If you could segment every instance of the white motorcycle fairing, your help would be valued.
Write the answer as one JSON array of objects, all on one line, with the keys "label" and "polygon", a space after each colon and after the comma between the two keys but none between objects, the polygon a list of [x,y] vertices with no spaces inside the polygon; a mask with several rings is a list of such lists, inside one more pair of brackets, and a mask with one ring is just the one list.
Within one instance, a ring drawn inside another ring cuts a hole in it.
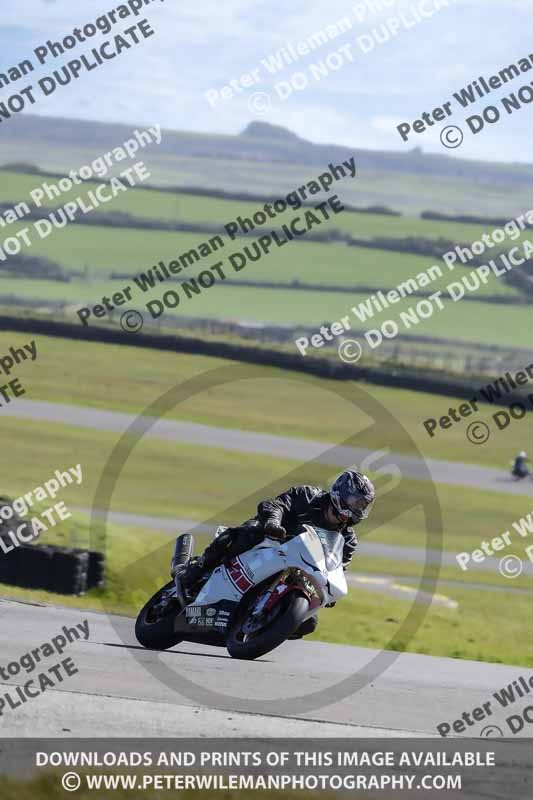
[{"label": "white motorcycle fairing", "polygon": [[282,543],[267,537],[256,546],[238,556],[225,566],[216,567],[190,606],[185,607],[186,622],[197,627],[223,629],[229,620],[231,610],[237,606],[244,594],[273,575],[296,569],[302,576],[304,585],[307,577],[307,584],[314,598],[310,615],[318,609],[347,595],[348,589],[342,565],[342,557],[344,542],[342,535],[336,532],[328,531],[309,525],[304,525],[301,533]]}]

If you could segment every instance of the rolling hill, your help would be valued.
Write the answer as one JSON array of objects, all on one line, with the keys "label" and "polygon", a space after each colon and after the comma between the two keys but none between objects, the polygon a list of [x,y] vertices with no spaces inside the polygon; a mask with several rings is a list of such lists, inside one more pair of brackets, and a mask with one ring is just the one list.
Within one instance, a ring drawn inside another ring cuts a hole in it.
[{"label": "rolling hill", "polygon": [[[355,155],[358,169],[357,179],[343,190],[343,198],[356,206],[378,204],[387,205],[410,215],[429,209],[442,212],[511,215],[526,210],[533,180],[529,165],[506,164],[469,160],[447,155],[424,154],[418,147],[406,152],[364,150],[334,145],[315,144],[296,136],[289,131],[263,122],[253,122],[238,136],[217,135],[179,131],[165,131],[161,145],[149,149],[154,179],[160,185],[186,185],[269,194],[290,190],[302,180],[326,167],[330,161],[338,162]],[[131,135],[132,129],[142,127],[22,114],[0,127],[1,163],[5,165],[23,161],[48,170],[66,170],[75,168],[119,144]]]}]

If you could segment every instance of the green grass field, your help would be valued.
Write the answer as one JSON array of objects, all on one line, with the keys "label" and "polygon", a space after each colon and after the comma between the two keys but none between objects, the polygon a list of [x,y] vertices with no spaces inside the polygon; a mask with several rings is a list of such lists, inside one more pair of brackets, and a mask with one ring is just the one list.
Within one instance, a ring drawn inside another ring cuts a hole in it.
[{"label": "green grass field", "polygon": [[[350,570],[358,576],[364,578],[363,582],[387,579],[391,579],[403,585],[417,587],[431,591],[435,576],[424,576],[424,565],[417,561],[401,560],[373,555],[365,555],[363,546]],[[442,566],[439,572],[436,593],[448,597],[456,590],[468,589],[467,584],[471,584],[471,589],[475,595],[484,590],[496,590],[501,595],[510,588],[524,590],[530,593],[532,586],[531,577],[521,575],[511,581],[504,578],[499,571],[487,571],[483,569],[458,573],[457,566]]]},{"label": "green grass field", "polygon": [[[127,286],[133,286],[132,301],[123,308],[135,308],[145,314],[145,319],[151,322],[148,302],[161,299],[167,290],[179,291],[180,301],[177,307],[163,309],[169,315],[232,321],[298,325],[320,328],[348,315],[351,330],[365,330],[377,328],[389,318],[397,323],[402,337],[429,336],[447,340],[451,337],[467,344],[487,344],[491,342],[512,349],[529,347],[528,327],[531,313],[529,305],[508,306],[486,302],[455,302],[447,295],[442,295],[443,311],[435,303],[433,316],[423,320],[416,310],[420,298],[407,297],[363,323],[351,312],[352,307],[366,301],[367,295],[351,293],[228,286],[221,282],[215,283],[208,289],[188,297],[184,290],[172,283],[163,284],[143,294],[131,281],[74,281],[67,283],[40,280],[24,281],[0,278],[0,296],[5,304],[10,296],[35,301],[59,301],[72,306],[73,319],[80,322],[74,312],[85,306],[93,306]],[[420,322],[403,324],[401,312],[414,315]],[[444,341],[441,349],[447,352],[454,348]],[[372,355],[372,348],[365,346],[368,355]],[[420,312],[427,315],[427,304]],[[158,314],[160,306],[152,306]]]},{"label": "green grass field", "polygon": [[[389,289],[428,270],[438,259],[360,247],[354,248],[294,241],[236,272],[229,264],[228,255],[244,248],[246,240],[229,241],[226,236],[226,246],[182,273],[188,279],[222,258],[226,275],[234,281],[269,281],[290,284],[294,282],[353,287],[355,291],[344,294],[326,291],[318,292],[218,285],[191,299],[184,297],[175,312],[186,316],[246,320],[283,324],[319,325],[350,314],[350,308],[368,298],[356,289],[361,286]],[[35,300],[61,300],[77,306],[96,303],[105,295],[121,289],[127,280],[110,283],[107,279],[111,273],[135,274],[162,260],[167,262],[197,246],[209,237],[196,234],[90,226],[71,226],[55,230],[43,241],[30,225],[32,245],[26,252],[55,260],[67,271],[84,271],[88,279],[64,283],[0,278],[0,294]],[[528,306],[510,307],[488,303],[453,302],[448,298],[445,310],[401,332],[407,336],[420,334],[440,338],[452,337],[469,342],[494,342],[510,346],[527,346]],[[223,224],[237,216],[253,214],[258,204],[134,189],[119,196],[104,209],[125,211],[137,215]],[[439,236],[466,243],[480,237],[484,226],[425,221],[415,218],[360,214],[340,214],[320,228],[339,227],[361,236],[394,236],[417,235],[432,238]],[[29,191],[43,180],[42,176],[19,174],[3,170],[0,188],[0,201],[11,202],[29,195]],[[423,289],[433,292],[469,275],[471,270],[460,265],[450,272],[441,260],[443,275]],[[492,295],[518,296],[517,291],[492,274],[489,281],[476,292],[477,297]],[[375,317],[376,323],[399,315],[417,302],[417,298],[407,297]],[[145,295],[135,287],[134,302],[143,305],[149,300],[159,298],[168,283]],[[4,228],[4,233],[12,235],[27,226],[24,220]],[[352,327],[371,327],[374,323],[362,323],[352,314]],[[77,191],[61,197],[61,203],[76,196]],[[295,216],[292,210],[275,222]]]},{"label": "green grass field", "polygon": [[[442,297],[444,308],[441,312],[435,304],[433,315],[408,327],[402,324],[400,314],[413,307],[416,315],[416,306],[420,298],[405,298],[363,324],[351,312],[352,307],[367,300],[367,295],[354,293],[344,294],[328,292],[264,289],[226,286],[222,283],[189,298],[181,293],[182,300],[176,309],[165,309],[172,315],[242,321],[313,326],[328,325],[348,314],[351,328],[364,330],[376,328],[385,321],[391,319],[397,323],[402,336],[428,336],[446,339],[452,338],[467,343],[497,344],[511,348],[527,348],[529,344],[528,328],[531,312],[529,305],[512,307],[488,303],[454,303],[447,295]],[[134,295],[137,308],[143,312],[150,299],[160,300],[167,289],[162,287],[156,293]],[[97,303],[112,287],[108,285],[99,285],[93,296]],[[427,314],[427,305],[421,311]]]},{"label": "green grass field", "polygon": [[[227,384],[203,391],[168,412],[169,417],[225,427],[260,431],[336,443],[358,434],[358,443],[374,449],[388,447],[394,452],[409,452],[413,442],[424,458],[438,458],[492,466],[502,470],[502,480],[506,480],[509,461],[523,446],[531,429],[530,415],[479,447],[467,442],[465,430],[469,418],[429,438],[423,426],[424,419],[439,417],[463,402],[459,399],[368,384],[359,384],[368,405],[369,414],[358,405],[357,384],[352,395],[350,385],[324,379],[306,379],[306,375],[265,367],[248,367],[224,359],[160,351],[126,345],[102,345],[39,335],[37,361],[23,363],[14,374],[20,377],[30,399],[141,413],[157,397],[203,372],[226,367],[229,377],[235,367],[254,377],[244,380],[228,380]],[[7,352],[10,346],[21,346],[33,338],[30,334],[0,332],[0,353]],[[370,435],[360,433],[382,417],[382,406],[398,424],[374,427]],[[495,408],[482,403],[480,418],[488,418]],[[377,430],[383,432],[378,443],[375,438]]]},{"label": "green grass field", "polygon": [[[362,247],[348,247],[342,244],[324,244],[294,241],[282,247],[274,248],[259,261],[250,261],[242,271],[235,272],[228,263],[229,255],[240,251],[253,241],[241,237],[233,241],[224,235],[225,246],[209,257],[182,271],[185,278],[221,259],[228,265],[228,276],[233,280],[311,283],[346,287],[368,286],[388,289],[427,270],[434,264],[439,265],[443,275],[430,283],[426,290],[434,291],[471,273],[471,269],[458,264],[451,272],[441,259]],[[31,250],[23,251],[48,258],[58,263],[68,272],[88,270],[91,279],[106,278],[113,273],[137,274],[162,260],[168,262],[191,250],[210,238],[209,234],[178,233],[166,231],[71,225],[65,228],[56,229],[43,240],[30,225]],[[492,274],[486,284],[479,288],[479,295],[494,294],[516,296],[517,291]],[[28,225],[23,220],[3,230],[13,236]],[[336,227],[342,215],[331,222],[330,227]],[[265,226],[263,233],[271,230],[271,226]]]},{"label": "green grass field", "polygon": [[[138,217],[223,225],[239,216],[250,217],[262,206],[256,202],[237,201],[144,189],[122,193],[98,210],[121,211]],[[335,217],[332,226],[356,236],[372,237],[377,236],[401,237],[406,236],[422,236],[428,238],[442,238],[465,243],[478,239],[485,229],[482,225],[464,224],[433,220],[424,220],[414,216],[395,217],[377,214],[360,214],[346,213]],[[0,170],[0,203],[9,203],[23,199],[29,201],[31,191],[45,182],[51,184],[57,182],[57,178]],[[70,192],[62,194],[60,198],[43,200],[43,205],[54,208],[80,196],[86,196],[89,190],[94,190],[99,183],[90,181],[81,186],[75,186]],[[285,214],[277,217],[277,221],[284,222],[299,213],[290,207]],[[342,197],[346,183],[341,183],[335,186]],[[256,190],[248,188],[249,193]],[[329,194],[334,195],[333,188]]]},{"label": "green grass field", "polygon": [[[476,592],[446,588],[445,594],[460,603],[458,610],[432,606],[416,635],[408,641],[401,638],[393,649],[431,655],[529,666],[533,666],[533,645],[530,640],[526,643],[520,640],[527,628],[531,604],[531,596],[512,596],[512,615],[509,614],[509,604],[502,602],[501,595],[487,591]],[[396,633],[410,606],[409,602],[356,589],[351,591],[348,599],[333,610],[331,621],[321,621],[313,638],[331,642],[349,644],[364,638],[370,647],[380,648],[387,646],[389,641]]]},{"label": "green grass field", "polygon": [[[0,777],[0,789],[2,793],[3,800],[64,800],[65,792],[61,786],[62,772],[55,770],[41,769],[38,776],[24,780],[16,778]],[[204,790],[200,792],[173,790],[165,791],[165,795],[173,800],[193,800],[197,798],[208,800],[217,796],[225,800],[270,800],[272,793],[258,790],[250,791],[246,790],[226,790],[222,792],[208,793]],[[131,789],[103,789],[98,789],[98,800],[130,800],[132,794]],[[162,794],[161,790],[137,789],[135,793],[135,800],[160,800]],[[280,800],[302,800],[302,792],[281,790],[276,792],[276,797]],[[83,785],[76,793],[77,800],[93,800],[95,794],[94,789],[89,790]],[[324,800],[334,800],[339,795],[321,792],[320,797]],[[108,770],[100,768],[99,773],[114,774]],[[127,769],[127,774],[133,774],[136,770]],[[84,771],[79,772],[83,775]]]}]

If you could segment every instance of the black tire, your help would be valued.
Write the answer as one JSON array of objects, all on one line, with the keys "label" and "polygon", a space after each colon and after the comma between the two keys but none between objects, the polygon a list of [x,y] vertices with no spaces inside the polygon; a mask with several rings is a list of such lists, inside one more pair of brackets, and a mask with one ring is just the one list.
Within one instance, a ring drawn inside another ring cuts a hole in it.
[{"label": "black tire", "polygon": [[285,606],[279,616],[274,619],[272,623],[259,632],[259,634],[246,641],[239,638],[241,634],[241,626],[247,615],[249,604],[245,602],[241,608],[237,610],[235,617],[230,625],[227,636],[226,645],[229,654],[234,658],[252,660],[262,656],[278,647],[292,635],[303,622],[309,610],[309,601],[302,595],[291,593],[285,600]]},{"label": "black tire", "polygon": [[167,590],[173,586],[173,582],[171,581],[155,593],[145,605],[140,612],[137,618],[135,626],[135,634],[138,641],[142,646],[148,649],[165,650],[176,645],[183,640],[183,636],[176,633],[174,629],[174,625],[176,617],[179,611],[175,608],[164,616],[155,621],[151,621],[151,612],[153,607],[159,599],[164,591]]}]

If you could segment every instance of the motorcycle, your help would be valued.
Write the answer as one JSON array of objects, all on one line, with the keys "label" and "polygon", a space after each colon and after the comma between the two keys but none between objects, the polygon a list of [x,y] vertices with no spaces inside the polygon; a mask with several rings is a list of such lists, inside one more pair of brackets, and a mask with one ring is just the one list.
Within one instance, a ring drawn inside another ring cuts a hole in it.
[{"label": "motorcycle", "polygon": [[[267,537],[256,546],[214,569],[203,581],[194,599],[183,607],[178,599],[174,580],[169,582],[150,598],[138,615],[135,631],[138,642],[146,648],[162,650],[170,648],[183,641],[202,643],[226,648],[233,658],[253,660],[273,650],[293,635],[304,622],[321,608],[347,596],[348,590],[342,564],[344,540],[341,534],[305,524],[298,528],[294,536],[282,543]],[[193,537],[188,533],[177,537],[172,565],[173,569],[191,559],[194,547]],[[220,526],[216,536],[227,528]]]},{"label": "motorcycle", "polygon": [[514,481],[519,481],[528,478],[533,479],[533,475],[526,466],[522,469],[517,469],[513,460],[511,463],[511,475]]}]

